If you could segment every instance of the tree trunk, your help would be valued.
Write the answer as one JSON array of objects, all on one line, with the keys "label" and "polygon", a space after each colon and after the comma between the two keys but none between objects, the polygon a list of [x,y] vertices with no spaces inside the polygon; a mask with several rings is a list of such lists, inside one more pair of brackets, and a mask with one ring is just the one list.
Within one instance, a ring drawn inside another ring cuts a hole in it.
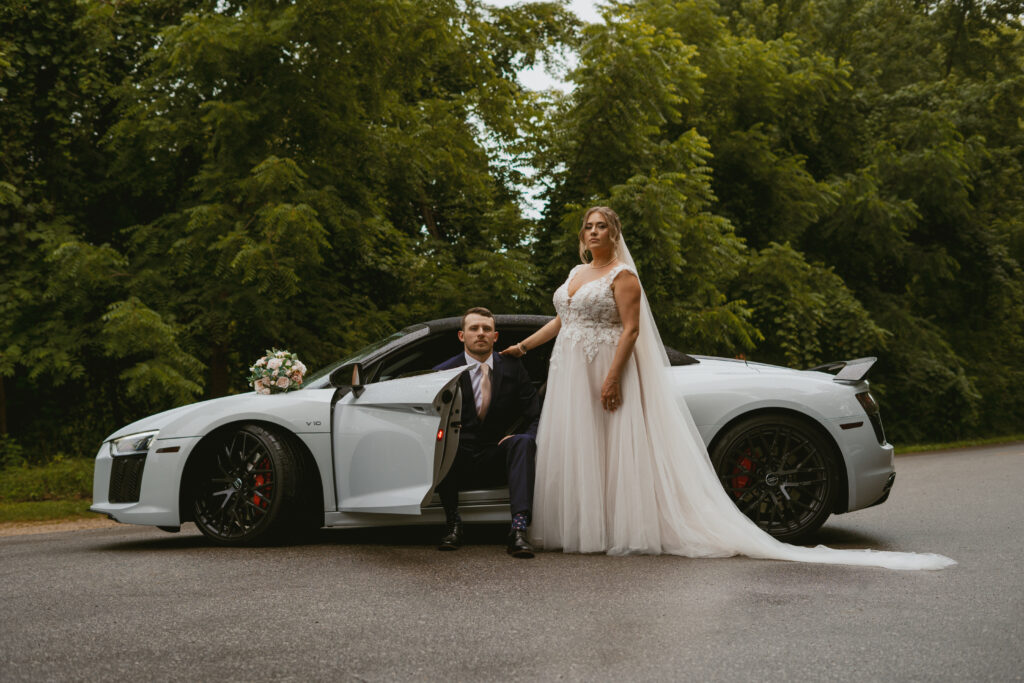
[{"label": "tree trunk", "polygon": [[432,208],[428,200],[425,197],[421,199],[421,210],[428,232],[434,237],[438,239],[442,239],[442,236],[435,220]]},{"label": "tree trunk", "polygon": [[972,8],[972,4],[971,0],[950,3],[950,11],[955,28],[955,32],[950,45],[948,47],[945,66],[945,77],[948,78],[952,70],[956,58],[960,50],[961,44],[964,40],[965,26],[970,12]]},{"label": "tree trunk", "polygon": [[211,353],[209,366],[210,378],[208,389],[208,397],[214,398],[226,395],[229,387],[228,364],[228,358],[226,350],[221,346],[211,348]]},{"label": "tree trunk", "polygon": [[0,375],[0,436],[5,436],[8,434],[7,419],[7,410],[5,389],[4,382],[4,378]]}]

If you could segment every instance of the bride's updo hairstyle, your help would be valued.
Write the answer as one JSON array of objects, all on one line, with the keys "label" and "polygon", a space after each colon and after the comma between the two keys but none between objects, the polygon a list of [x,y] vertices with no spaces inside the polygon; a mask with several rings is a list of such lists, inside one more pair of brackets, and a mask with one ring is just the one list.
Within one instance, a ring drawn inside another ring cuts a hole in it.
[{"label": "bride's updo hairstyle", "polygon": [[618,257],[620,253],[621,223],[617,213],[609,207],[605,206],[597,206],[589,209],[584,213],[581,227],[578,235],[580,259],[584,263],[589,263],[592,259],[592,255],[588,260],[587,255],[590,251],[585,247],[584,238],[584,232],[587,221],[591,215],[596,212],[601,213],[604,217],[609,226],[614,247],[615,256]]}]

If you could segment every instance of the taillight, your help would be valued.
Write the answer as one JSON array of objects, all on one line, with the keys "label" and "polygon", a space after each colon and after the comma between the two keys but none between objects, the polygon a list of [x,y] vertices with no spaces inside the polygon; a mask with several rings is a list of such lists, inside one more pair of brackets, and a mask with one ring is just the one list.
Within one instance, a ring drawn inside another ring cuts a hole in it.
[{"label": "taillight", "polygon": [[856,394],[856,398],[868,416],[876,437],[880,445],[884,445],[886,441],[880,415],[880,410],[879,405],[873,395],[868,391],[864,391]]},{"label": "taillight", "polygon": [[879,406],[876,400],[869,391],[864,391],[866,392],[857,393],[856,397],[867,415],[871,416],[880,414]]},{"label": "taillight", "polygon": [[443,429],[439,429],[437,433],[437,440],[440,441],[443,439],[444,435],[444,431]]}]

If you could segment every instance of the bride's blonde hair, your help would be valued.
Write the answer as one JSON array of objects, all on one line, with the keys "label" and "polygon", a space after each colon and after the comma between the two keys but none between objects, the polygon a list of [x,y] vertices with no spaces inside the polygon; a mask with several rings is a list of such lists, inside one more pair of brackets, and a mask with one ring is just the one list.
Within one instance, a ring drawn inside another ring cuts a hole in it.
[{"label": "bride's blonde hair", "polygon": [[592,213],[597,212],[602,214],[607,222],[610,230],[614,247],[615,257],[619,256],[619,247],[622,230],[620,220],[616,212],[608,206],[597,206],[588,209],[584,214],[581,227],[578,234],[579,250],[580,258],[583,263],[589,263],[593,257],[589,260],[585,257],[589,250],[585,248],[584,237],[584,232],[587,221]]}]

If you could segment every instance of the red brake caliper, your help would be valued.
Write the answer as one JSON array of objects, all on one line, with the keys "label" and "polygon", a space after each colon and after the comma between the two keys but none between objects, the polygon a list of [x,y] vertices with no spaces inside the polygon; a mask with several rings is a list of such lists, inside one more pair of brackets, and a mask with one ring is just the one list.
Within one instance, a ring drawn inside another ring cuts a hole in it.
[{"label": "red brake caliper", "polygon": [[[262,473],[256,474],[254,481],[256,488],[262,487],[266,483],[269,481],[269,476],[265,477]],[[268,504],[266,498],[254,493],[252,502],[262,508],[266,508]],[[261,469],[269,469],[270,467],[269,460],[265,459],[258,464]]]},{"label": "red brake caliper", "polygon": [[[734,489],[745,489],[750,485],[752,478],[750,475],[753,471],[754,467],[753,463],[749,458],[744,456],[739,459],[732,473],[734,475],[731,480],[731,485],[734,490],[733,493],[734,497],[740,498],[744,495],[744,491]],[[749,450],[745,451],[749,456]]]}]

